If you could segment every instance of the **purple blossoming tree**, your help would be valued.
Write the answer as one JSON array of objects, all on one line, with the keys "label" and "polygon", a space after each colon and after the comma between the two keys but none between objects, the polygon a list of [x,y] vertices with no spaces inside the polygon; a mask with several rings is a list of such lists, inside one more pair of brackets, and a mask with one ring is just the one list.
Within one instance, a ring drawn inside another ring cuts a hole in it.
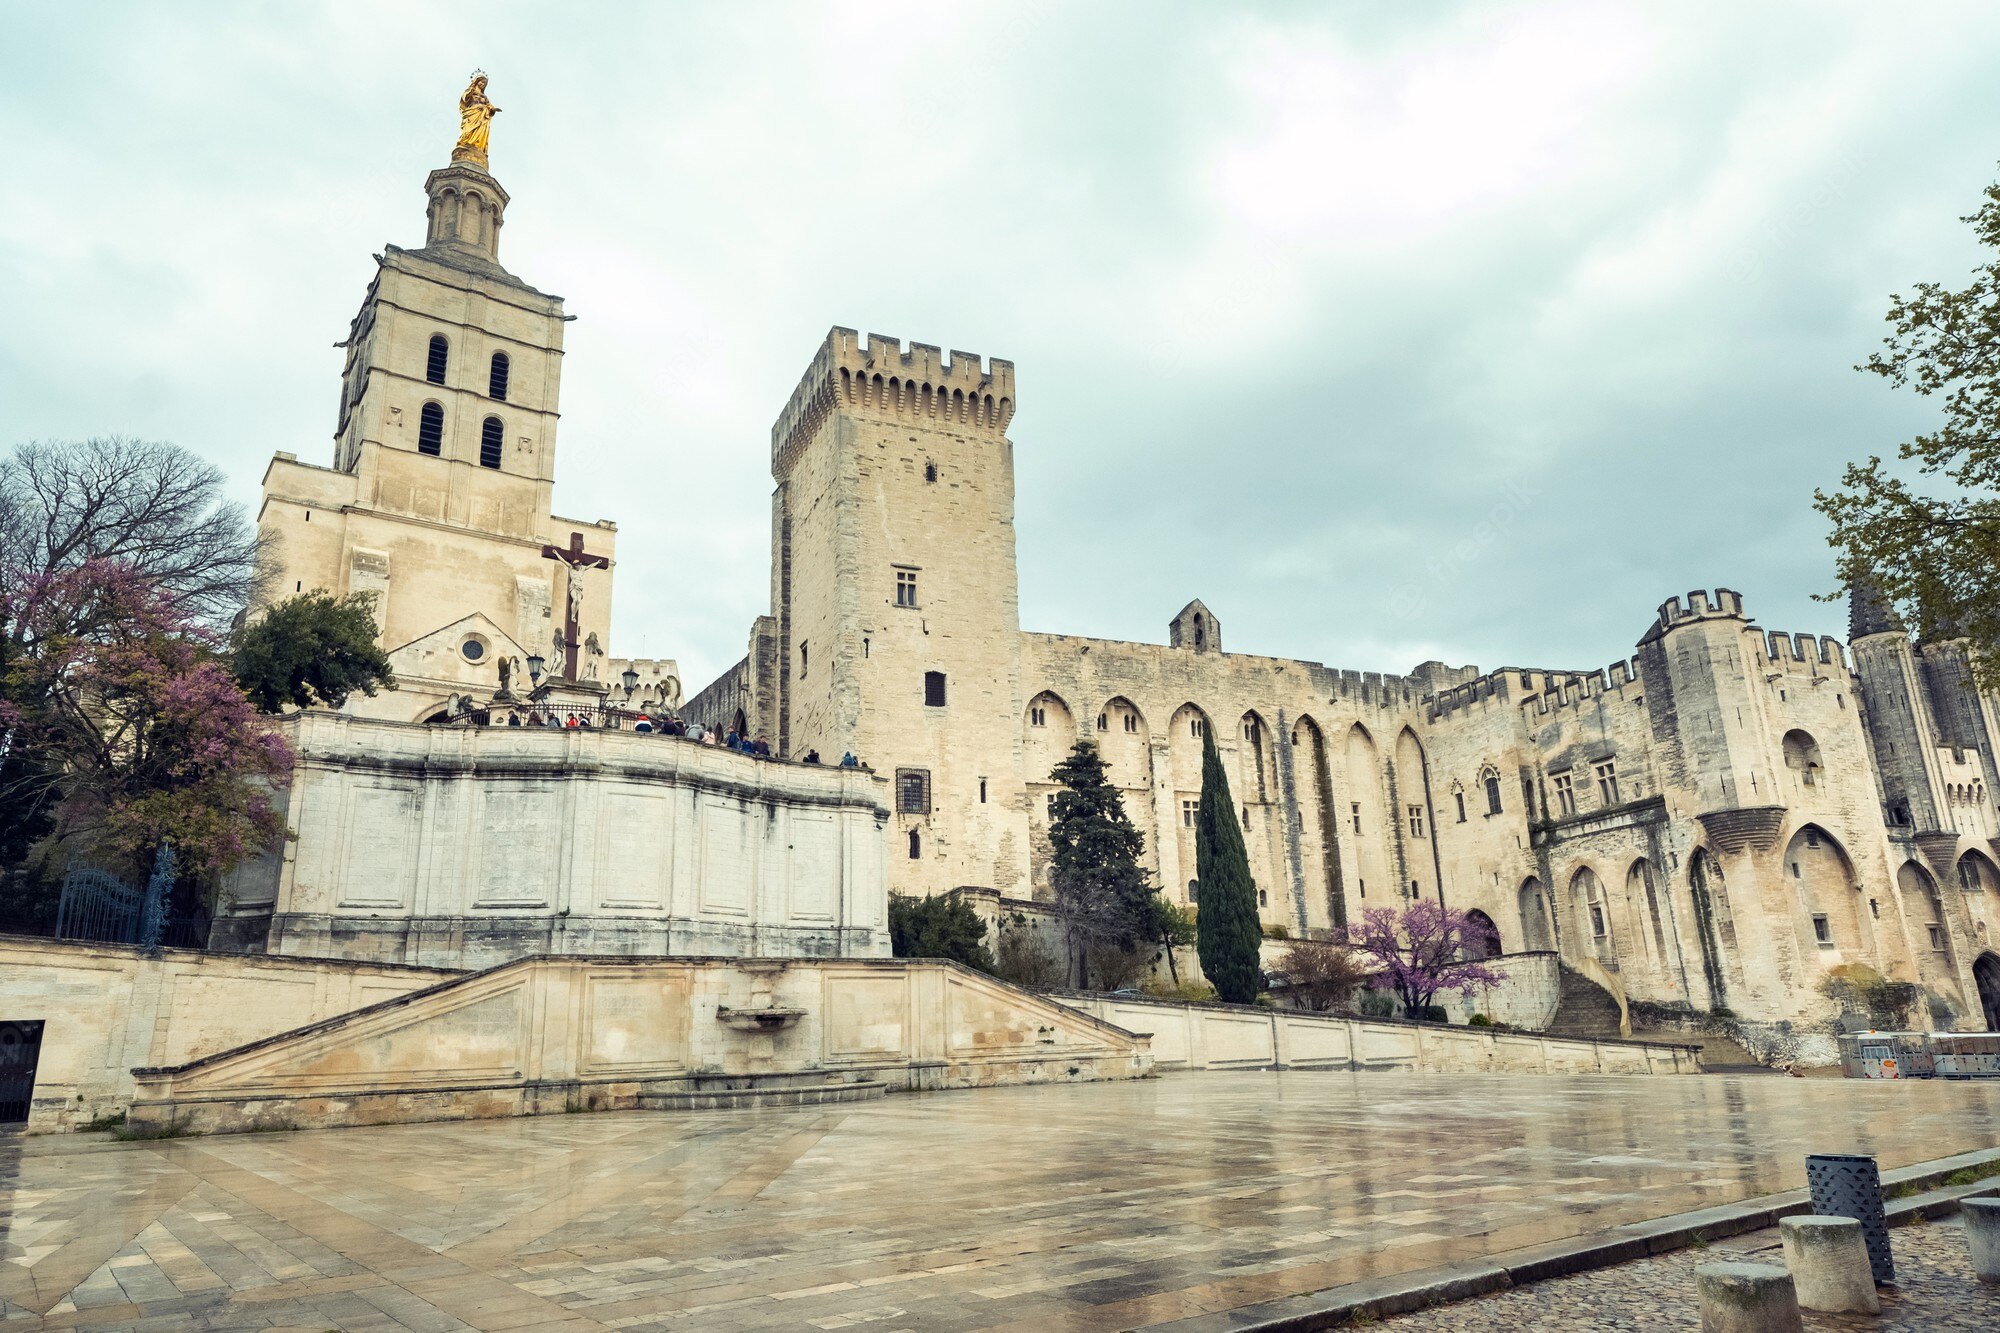
[{"label": "purple blossoming tree", "polygon": [[1419,899],[1400,910],[1379,906],[1363,910],[1360,921],[1343,927],[1343,941],[1355,951],[1373,960],[1403,1005],[1407,1017],[1420,1017],[1438,993],[1450,991],[1466,995],[1504,980],[1506,974],[1467,954],[1481,952],[1491,938],[1491,930],[1462,911],[1446,908],[1435,901]]},{"label": "purple blossoming tree", "polygon": [[172,843],[182,867],[199,875],[225,870],[283,827],[271,793],[290,776],[291,751],[236,686],[220,656],[221,641],[155,581],[124,562],[94,559],[54,572],[18,570],[0,585],[0,621],[17,647],[0,679],[0,724],[12,732],[12,743],[39,751],[58,795],[57,836],[128,868],[143,866],[162,842]]}]

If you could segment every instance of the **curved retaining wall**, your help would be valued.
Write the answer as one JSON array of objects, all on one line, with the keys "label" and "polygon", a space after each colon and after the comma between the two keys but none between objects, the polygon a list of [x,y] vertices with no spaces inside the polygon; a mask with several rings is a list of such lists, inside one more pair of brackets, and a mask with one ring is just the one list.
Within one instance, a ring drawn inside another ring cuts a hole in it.
[{"label": "curved retaining wall", "polygon": [[1204,1070],[1255,1069],[1406,1070],[1425,1072],[1692,1074],[1700,1072],[1696,1047],[1659,1043],[1555,1037],[1543,1034],[1385,1020],[1368,1020],[1282,1009],[1061,993],[1061,1003],[1151,1038],[1156,1067]]}]

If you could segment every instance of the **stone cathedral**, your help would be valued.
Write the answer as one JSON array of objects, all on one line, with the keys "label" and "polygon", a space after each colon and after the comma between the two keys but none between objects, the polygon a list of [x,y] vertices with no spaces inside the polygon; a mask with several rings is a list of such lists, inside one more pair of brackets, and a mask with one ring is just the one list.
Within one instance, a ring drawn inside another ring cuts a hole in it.
[{"label": "stone cathedral", "polygon": [[[649,702],[711,725],[767,734],[779,757],[858,755],[880,782],[882,852],[891,889],[928,895],[973,886],[1019,901],[1045,898],[1050,769],[1080,737],[1098,744],[1147,843],[1147,864],[1166,894],[1191,902],[1202,735],[1212,734],[1229,768],[1266,927],[1297,935],[1330,932],[1368,907],[1431,897],[1484,915],[1506,953],[1552,950],[1619,1001],[1729,1014],[1754,1033],[1825,1027],[1841,1008],[1826,980],[1854,963],[1918,988],[1917,1025],[2000,1028],[2000,699],[1973,690],[1964,641],[1918,639],[1864,593],[1855,596],[1847,639],[1765,631],[1728,588],[1668,598],[1608,669],[1481,669],[1426,662],[1398,676],[1228,651],[1218,615],[1197,598],[1171,617],[1163,643],[1129,643],[1021,628],[1014,528],[1016,369],[1010,361],[833,327],[771,427],[772,605],[752,622],[744,659],[683,704],[674,666],[608,655],[616,525],[563,519],[551,512],[564,305],[501,268],[498,244],[508,198],[464,136],[451,164],[428,177],[425,246],[386,247],[348,338],[331,468],[279,454],[266,477],[261,526],[277,540],[280,589],[371,590],[404,689],[350,707],[406,723],[440,721],[453,701],[489,701],[504,683],[498,665],[536,659],[603,692],[630,667]],[[1056,465],[1036,452],[1032,424],[1024,438],[1029,470]]]}]

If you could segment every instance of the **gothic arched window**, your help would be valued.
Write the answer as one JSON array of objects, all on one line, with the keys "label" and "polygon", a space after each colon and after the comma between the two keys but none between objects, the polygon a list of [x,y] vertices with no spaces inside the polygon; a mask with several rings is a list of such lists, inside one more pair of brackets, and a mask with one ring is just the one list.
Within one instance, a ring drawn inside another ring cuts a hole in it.
[{"label": "gothic arched window", "polygon": [[510,359],[505,353],[497,352],[492,355],[489,374],[489,397],[498,401],[506,401],[508,394]]},{"label": "gothic arched window", "polygon": [[444,385],[448,366],[449,348],[448,341],[442,334],[431,336],[429,341],[426,377],[429,383]]},{"label": "gothic arched window", "polygon": [[488,416],[483,423],[480,450],[480,466],[497,470],[501,467],[504,425],[498,416]]},{"label": "gothic arched window", "polygon": [[441,455],[443,428],[443,408],[438,402],[427,402],[421,408],[418,441],[419,453],[434,456]]}]

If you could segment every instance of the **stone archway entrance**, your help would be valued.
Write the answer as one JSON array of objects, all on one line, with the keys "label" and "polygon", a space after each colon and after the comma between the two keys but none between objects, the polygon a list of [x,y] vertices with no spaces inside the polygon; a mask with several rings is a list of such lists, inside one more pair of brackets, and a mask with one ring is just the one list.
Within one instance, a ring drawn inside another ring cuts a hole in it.
[{"label": "stone archway entrance", "polygon": [[1990,1031],[2000,1031],[2000,957],[1991,952],[1982,954],[1975,962],[1972,969],[1986,1029]]},{"label": "stone archway entrance", "polygon": [[1469,927],[1462,955],[1469,960],[1481,960],[1497,956],[1503,951],[1499,930],[1489,915],[1478,909],[1472,909],[1466,913]]}]

